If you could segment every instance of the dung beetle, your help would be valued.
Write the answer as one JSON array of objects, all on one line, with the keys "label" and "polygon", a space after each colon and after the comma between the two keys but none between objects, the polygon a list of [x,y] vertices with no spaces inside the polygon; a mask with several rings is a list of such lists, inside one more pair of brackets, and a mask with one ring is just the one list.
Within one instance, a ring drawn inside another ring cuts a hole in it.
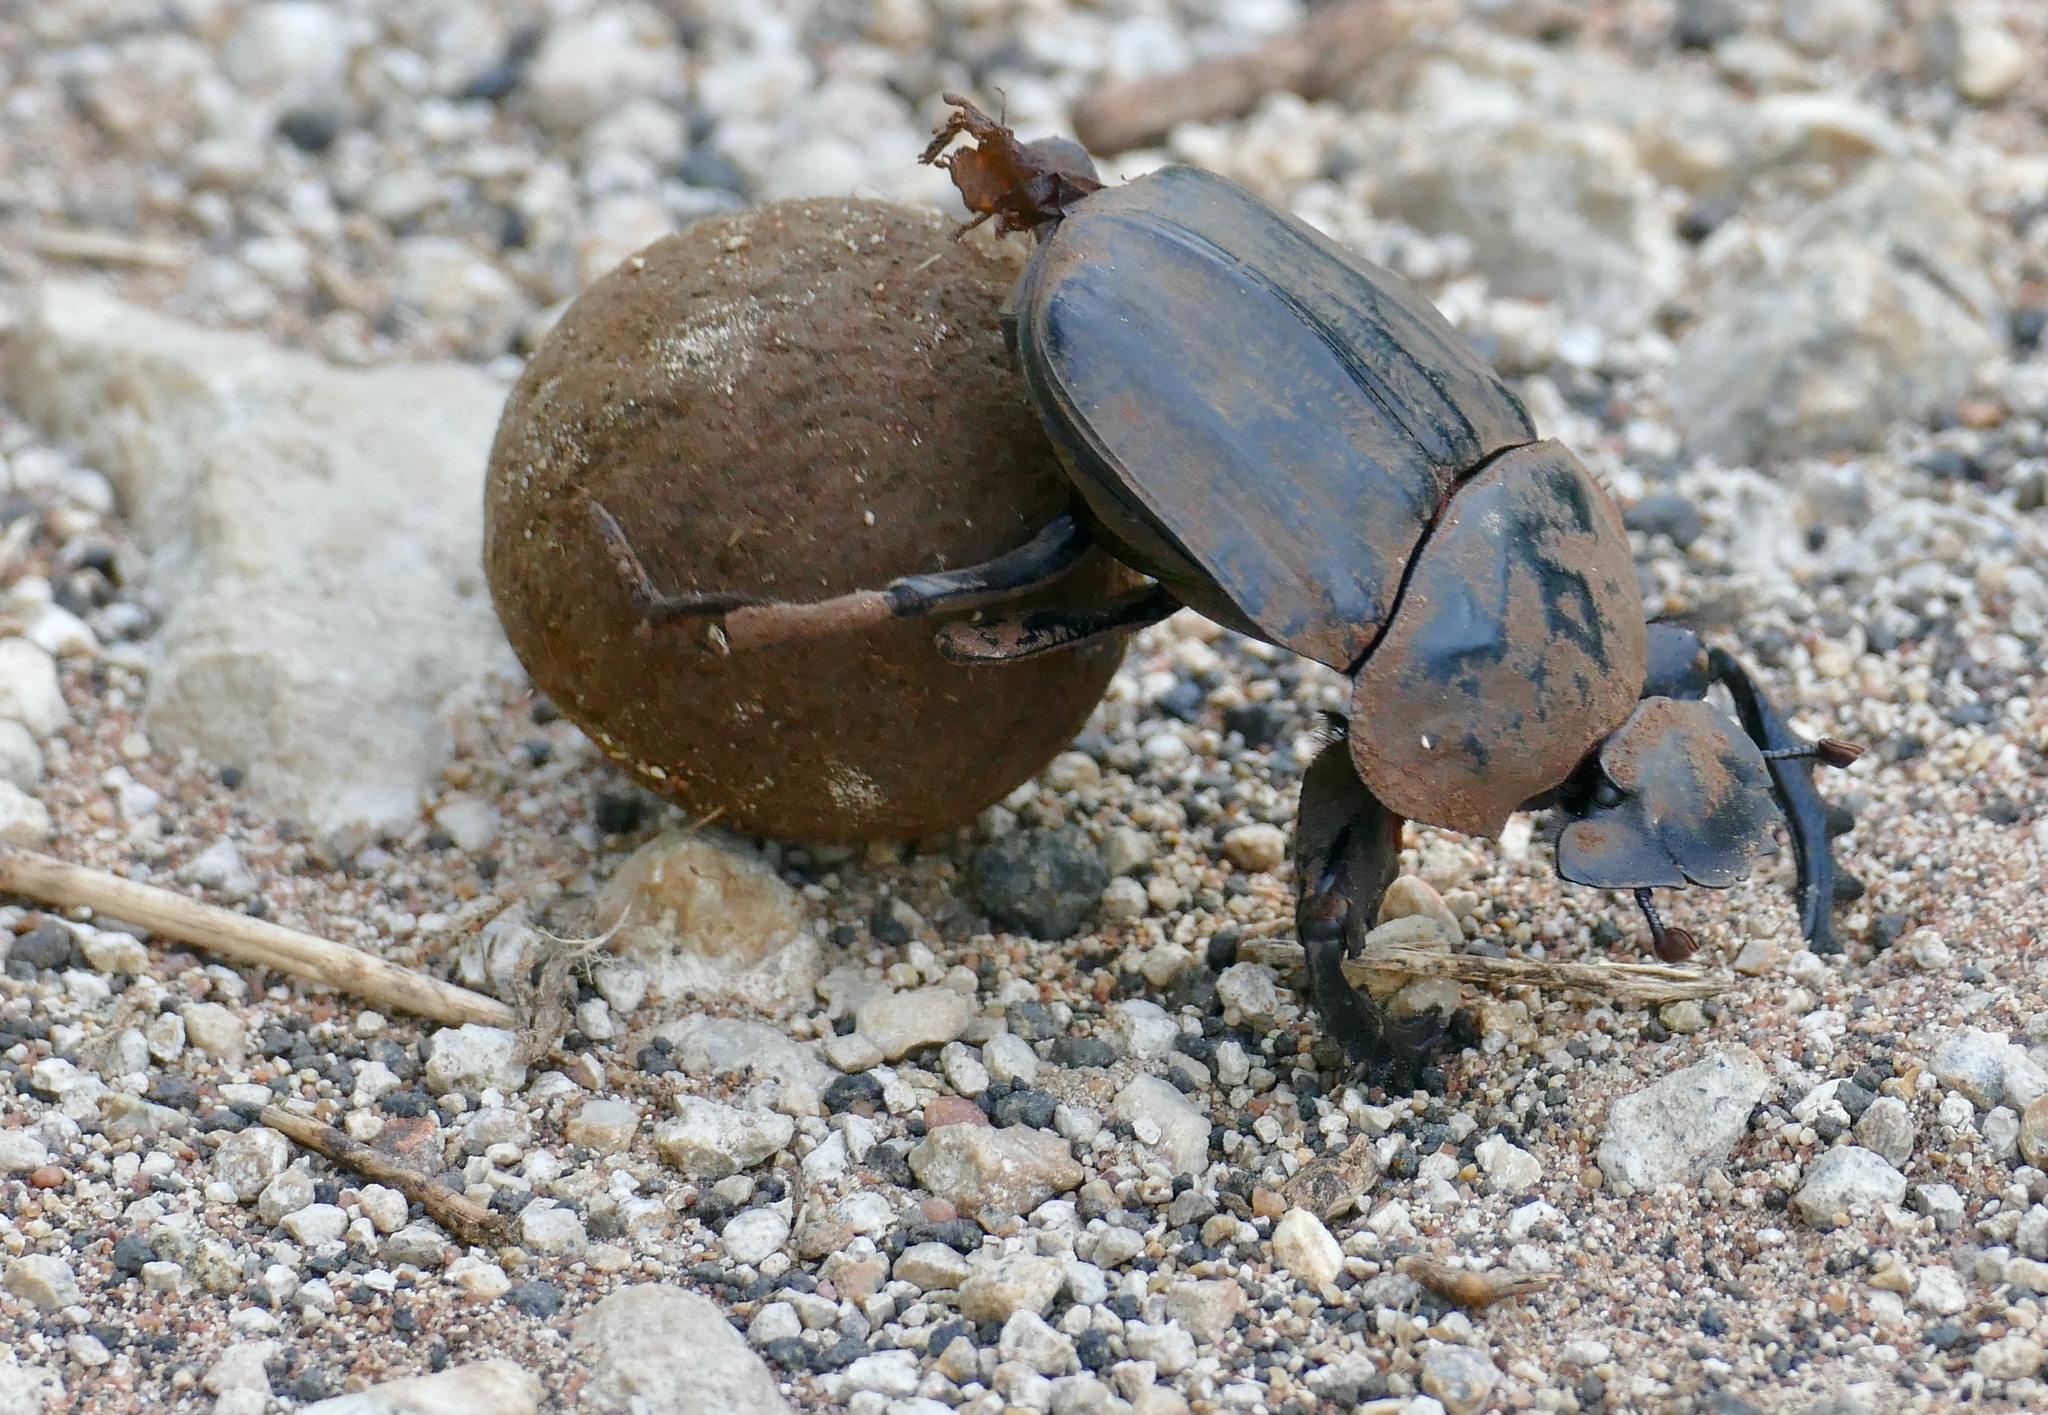
[{"label": "dung beetle", "polygon": [[[1826,952],[1836,873],[1813,763],[1847,766],[1858,748],[1799,738],[1735,660],[1678,625],[1645,623],[1627,536],[1607,492],[1563,445],[1540,438],[1518,398],[1417,291],[1222,177],[1172,165],[1115,188],[1103,185],[1083,150],[1061,139],[1029,144],[961,98],[946,95],[954,109],[923,157],[948,169],[976,221],[1036,235],[1036,250],[1003,315],[1012,353],[1077,492],[1071,507],[1028,544],[992,562],[813,604],[741,603],[715,595],[657,596],[610,527],[622,571],[652,614],[719,614],[733,648],[880,618],[985,610],[939,630],[939,651],[961,664],[1004,662],[1143,627],[1187,605],[1220,624],[1326,664],[1351,678],[1350,708],[1304,774],[1296,832],[1297,916],[1312,1004],[1353,1061],[1373,1080],[1411,1079],[1444,1025],[1435,1015],[1394,1022],[1342,975],[1397,872],[1402,820],[1494,836],[1518,808],[1555,812],[1557,873],[1580,885],[1634,892],[1660,957],[1680,960],[1696,946],[1652,907],[1653,887],[1735,884],[1771,844],[1777,811],[1790,824],[1804,936]],[[1098,544],[1152,582],[1111,600],[1002,615],[1003,597],[1055,581]],[[1731,696],[1739,726],[1705,699],[1717,683]]]}]

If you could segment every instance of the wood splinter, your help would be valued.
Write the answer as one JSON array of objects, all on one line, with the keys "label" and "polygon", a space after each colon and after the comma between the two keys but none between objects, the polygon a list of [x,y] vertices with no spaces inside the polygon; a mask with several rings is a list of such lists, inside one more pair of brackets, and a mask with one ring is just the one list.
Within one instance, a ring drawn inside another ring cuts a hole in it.
[{"label": "wood splinter", "polygon": [[385,1184],[423,1206],[430,1218],[467,1245],[494,1246],[507,1241],[509,1231],[505,1216],[482,1206],[444,1184],[398,1163],[391,1157],[330,1126],[274,1105],[263,1107],[258,1121],[336,1164],[376,1182]]},{"label": "wood splinter", "polygon": [[1179,123],[1234,118],[1250,112],[1269,94],[1287,90],[1309,99],[1329,97],[1402,50],[1409,35],[1430,13],[1431,5],[1390,0],[1347,0],[1314,11],[1304,24],[1248,52],[1202,63],[1180,72],[1109,84],[1082,96],[1072,108],[1076,135],[1091,152],[1112,155],[1164,139]]},{"label": "wood splinter", "polygon": [[0,892],[22,895],[50,908],[89,908],[237,962],[260,965],[303,980],[327,985],[366,1001],[454,1025],[472,1023],[512,1030],[520,1028],[516,1009],[500,1001],[343,944],[195,900],[173,892],[15,846],[0,846]]}]

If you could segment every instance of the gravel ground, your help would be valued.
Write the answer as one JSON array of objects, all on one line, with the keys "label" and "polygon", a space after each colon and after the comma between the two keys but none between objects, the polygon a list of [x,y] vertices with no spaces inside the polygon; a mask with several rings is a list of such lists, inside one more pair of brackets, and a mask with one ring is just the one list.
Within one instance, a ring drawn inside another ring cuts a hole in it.
[{"label": "gravel ground", "polygon": [[[1522,988],[1481,996],[1428,1091],[1390,1097],[1349,1087],[1292,991],[1239,949],[1292,928],[1283,834],[1337,676],[1183,615],[1142,635],[1075,749],[957,837],[854,851],[715,841],[765,860],[748,907],[801,919],[825,979],[774,1009],[639,1007],[632,968],[598,972],[559,1055],[527,1072],[465,1036],[89,921],[13,907],[0,1030],[0,1410],[284,1410],[400,1378],[503,1357],[540,1380],[542,1409],[623,1408],[629,1341],[583,1321],[633,1284],[704,1293],[749,1337],[793,1408],[912,1415],[965,1411],[1905,1410],[2048,1407],[2048,1023],[2036,955],[2048,926],[2048,692],[2041,669],[2048,596],[2048,368],[2035,357],[2048,283],[2047,55],[2037,14],[1848,2],[1580,6],[1512,1],[1428,17],[1399,71],[1350,101],[1273,100],[1246,121],[1188,126],[1120,170],[1188,157],[1240,177],[1417,281],[1509,371],[1545,428],[1572,443],[1627,507],[1646,601],[1743,654],[1801,730],[1869,748],[1825,789],[1854,822],[1836,848],[1864,891],[1838,908],[1839,955],[1800,948],[1784,857],[1738,888],[1661,896],[1730,985],[1716,1000],[1646,1011]],[[1003,94],[1020,126],[1054,128],[1089,86],[1242,49],[1300,18],[1285,0],[1087,7],[907,0],[700,9],[370,0],[340,4],[46,0],[0,12],[0,275],[10,296],[87,264],[131,300],[356,362],[459,357],[509,373],[575,290],[669,226],[748,199],[852,190],[942,201],[913,158],[946,86]],[[7,413],[0,702],[4,829],[83,863],[167,883],[411,963],[487,981],[509,906],[561,935],[595,927],[601,888],[634,853],[706,849],[544,704],[518,692],[461,722],[441,815],[342,864],[239,795],[232,770],[154,747],[140,726],[156,613],[106,480]],[[1572,960],[1639,956],[1642,925],[1626,901],[1557,882],[1540,825],[1520,816],[1497,843],[1409,827],[1407,898],[1477,951]],[[334,1122],[515,1216],[516,1243],[465,1252],[391,1194],[267,1140],[248,1113],[267,1098]],[[1050,944],[1013,930],[1061,901],[1017,896],[1003,863],[1096,858],[1109,880],[1077,936]],[[1465,1314],[1401,1272],[1411,1254],[1557,1279],[1543,1291]],[[1289,1204],[1288,1180],[1366,1136],[1372,1187],[1327,1223]],[[704,1338],[644,1361],[654,1410],[714,1368],[755,1368]],[[1716,421],[1688,389],[1740,405],[1744,366],[1778,370],[1754,421]],[[1864,271],[1876,296],[1815,301],[1800,260]],[[1487,186],[1494,149],[1555,180]],[[1755,298],[1793,329],[1717,324]],[[1617,1105],[1697,1063],[1698,1087]],[[1513,137],[1459,148],[1475,112]],[[1910,158],[1953,196],[1912,197]],[[516,1379],[492,1411],[536,1408]]]}]

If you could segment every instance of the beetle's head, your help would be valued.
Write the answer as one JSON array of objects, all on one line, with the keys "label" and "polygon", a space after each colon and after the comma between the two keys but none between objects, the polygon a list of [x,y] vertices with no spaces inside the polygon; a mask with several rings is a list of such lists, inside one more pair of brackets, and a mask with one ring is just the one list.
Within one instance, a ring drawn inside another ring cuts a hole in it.
[{"label": "beetle's head", "polygon": [[[947,93],[943,98],[956,109],[937,130],[920,161],[946,168],[968,209],[976,214],[972,225],[993,217],[999,234],[1034,229],[1063,216],[1068,207],[1103,187],[1093,163],[1084,149],[1069,139],[1050,138],[1027,144],[1019,142],[1012,129],[958,95]],[[976,145],[947,151],[955,137],[971,137]]]},{"label": "beetle's head", "polygon": [[1555,796],[1565,823],[1558,837],[1556,867],[1560,876],[1574,883],[1607,889],[1634,889],[1691,884],[1725,887],[1747,876],[1757,856],[1770,847],[1776,814],[1768,765],[1762,753],[1736,725],[1708,702],[1658,696],[1642,699],[1626,722],[1599,744]]}]

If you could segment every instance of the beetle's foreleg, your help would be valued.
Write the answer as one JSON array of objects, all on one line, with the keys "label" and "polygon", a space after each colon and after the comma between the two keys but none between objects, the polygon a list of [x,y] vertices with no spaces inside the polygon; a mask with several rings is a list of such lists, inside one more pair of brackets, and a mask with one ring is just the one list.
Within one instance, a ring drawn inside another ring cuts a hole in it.
[{"label": "beetle's foreleg", "polygon": [[1340,740],[1323,749],[1304,775],[1296,831],[1297,931],[1304,950],[1309,997],[1327,1032],[1371,1080],[1394,1087],[1413,1081],[1443,1027],[1435,1013],[1401,1023],[1390,1020],[1377,1002],[1344,977],[1343,962],[1367,934],[1382,898],[1398,872],[1401,821],[1368,791],[1352,765],[1347,742]]},{"label": "beetle's foreleg", "polygon": [[1713,678],[1728,689],[1745,732],[1764,753],[1778,802],[1786,817],[1794,849],[1803,935],[1814,953],[1839,953],[1841,945],[1831,937],[1830,913],[1837,891],[1837,866],[1831,851],[1827,809],[1812,781],[1814,761],[1842,767],[1854,760],[1860,749],[1830,740],[1812,744],[1796,733],[1755,684],[1741,664],[1722,649],[1710,649],[1707,654]]}]

